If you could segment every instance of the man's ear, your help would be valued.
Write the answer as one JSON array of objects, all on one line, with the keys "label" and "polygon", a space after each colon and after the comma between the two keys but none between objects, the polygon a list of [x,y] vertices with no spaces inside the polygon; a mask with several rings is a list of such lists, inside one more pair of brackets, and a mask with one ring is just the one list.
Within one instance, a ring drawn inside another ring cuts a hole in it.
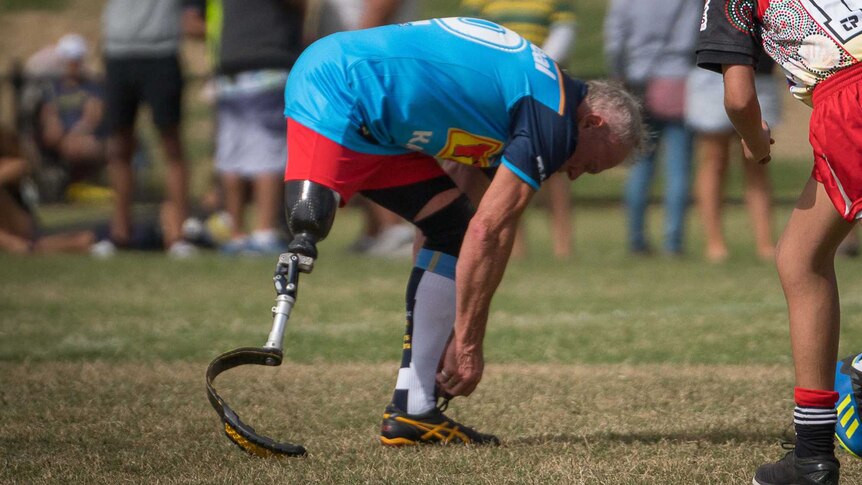
[{"label": "man's ear", "polygon": [[606,124],[606,121],[599,115],[594,113],[590,113],[582,117],[579,124],[581,128],[593,128],[600,127]]}]

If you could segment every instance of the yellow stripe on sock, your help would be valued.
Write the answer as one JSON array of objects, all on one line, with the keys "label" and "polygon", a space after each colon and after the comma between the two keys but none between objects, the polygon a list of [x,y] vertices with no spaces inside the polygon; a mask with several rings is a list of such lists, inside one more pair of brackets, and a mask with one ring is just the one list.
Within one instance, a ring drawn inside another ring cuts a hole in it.
[{"label": "yellow stripe on sock", "polygon": [[440,259],[440,257],[441,253],[438,251],[434,251],[431,259],[426,270],[429,272],[433,273]]}]

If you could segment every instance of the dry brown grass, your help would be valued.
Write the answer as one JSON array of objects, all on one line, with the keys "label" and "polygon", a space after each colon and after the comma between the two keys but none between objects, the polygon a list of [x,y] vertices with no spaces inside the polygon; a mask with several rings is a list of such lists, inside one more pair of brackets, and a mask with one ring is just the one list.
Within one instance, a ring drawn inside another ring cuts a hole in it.
[{"label": "dry brown grass", "polygon": [[[216,416],[204,397],[203,364],[91,363],[0,364],[4,384],[0,390],[0,452],[0,483],[232,483],[258,481],[285,483],[450,483],[718,484],[747,483],[756,465],[779,456],[777,431],[787,428],[791,403],[786,392],[792,379],[785,367],[755,366],[679,366],[491,365],[478,395],[457,401],[450,407],[452,415],[483,430],[498,433],[505,443],[501,448],[427,447],[408,449],[382,449],[375,441],[382,408],[388,399],[394,376],[391,364],[309,365],[288,364],[278,369],[238,369],[224,376],[219,389],[246,420],[274,436],[302,441],[311,452],[307,459],[267,460],[247,457],[221,436]],[[862,482],[861,463],[843,455],[845,484]]]}]

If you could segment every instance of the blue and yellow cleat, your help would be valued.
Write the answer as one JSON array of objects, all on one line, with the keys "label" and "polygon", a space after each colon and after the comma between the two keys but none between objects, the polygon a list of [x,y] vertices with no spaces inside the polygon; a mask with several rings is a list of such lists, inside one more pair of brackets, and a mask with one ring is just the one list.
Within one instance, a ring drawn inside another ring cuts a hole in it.
[{"label": "blue and yellow cleat", "polygon": [[839,393],[838,403],[836,408],[838,419],[835,430],[835,435],[841,447],[856,457],[862,457],[862,425],[859,412],[862,401],[862,354],[857,354],[838,361],[836,369],[835,391]]}]

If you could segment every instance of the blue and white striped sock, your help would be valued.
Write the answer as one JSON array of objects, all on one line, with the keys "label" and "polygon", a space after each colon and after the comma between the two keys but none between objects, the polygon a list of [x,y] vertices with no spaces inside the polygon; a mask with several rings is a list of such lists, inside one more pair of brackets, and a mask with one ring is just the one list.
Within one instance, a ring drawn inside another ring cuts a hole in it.
[{"label": "blue and white striped sock", "polygon": [[438,365],[454,325],[455,313],[455,266],[458,258],[447,254],[422,248],[419,253],[407,288],[407,329],[403,341],[402,360],[392,401],[400,409],[410,414],[420,414],[430,410],[436,405],[436,376]]}]

